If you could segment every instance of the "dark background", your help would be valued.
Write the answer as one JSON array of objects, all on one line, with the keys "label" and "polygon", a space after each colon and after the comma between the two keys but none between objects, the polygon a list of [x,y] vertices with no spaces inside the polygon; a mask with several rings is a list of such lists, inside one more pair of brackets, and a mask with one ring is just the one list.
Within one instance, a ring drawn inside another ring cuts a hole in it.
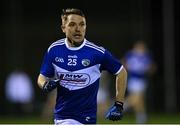
[{"label": "dark background", "polygon": [[[179,11],[178,0],[130,0],[117,1],[113,0],[109,1],[63,0],[40,1],[36,0],[27,1],[21,0],[0,0],[0,35],[1,33],[0,42],[0,87],[0,114],[6,113],[7,106],[5,105],[8,103],[5,98],[4,89],[5,82],[7,75],[15,69],[20,68],[27,72],[32,79],[36,94],[35,101],[38,110],[38,105],[40,105],[44,98],[42,97],[41,92],[36,83],[40,68],[43,55],[46,50],[51,43],[63,37],[60,27],[61,23],[60,16],[62,9],[67,7],[69,8],[73,7],[82,9],[86,15],[87,21],[87,33],[86,38],[91,41],[103,46],[111,51],[117,58],[122,58],[127,50],[129,49],[136,40],[141,39],[145,40],[152,52],[157,66],[157,71],[151,81],[148,91],[148,96],[147,100],[148,104],[148,108],[150,111],[171,112],[178,112],[180,103],[179,99],[180,93],[178,90],[180,89],[179,80],[180,76],[178,55],[178,47],[177,43],[179,40],[178,32],[179,28]],[[166,25],[170,25],[170,29],[166,29]],[[166,13],[170,15],[170,16],[166,18]],[[173,6],[169,9],[171,2]],[[170,47],[170,51],[165,49]],[[170,63],[165,63],[169,59]],[[173,87],[169,89],[168,85]],[[168,2],[164,6],[165,1]],[[168,79],[170,79],[167,84]]]}]

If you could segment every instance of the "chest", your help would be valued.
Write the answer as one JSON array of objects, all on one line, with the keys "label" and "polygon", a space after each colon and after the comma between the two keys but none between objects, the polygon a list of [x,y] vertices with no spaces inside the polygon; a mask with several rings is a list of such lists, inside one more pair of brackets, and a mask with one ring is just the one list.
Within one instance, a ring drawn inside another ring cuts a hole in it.
[{"label": "chest", "polygon": [[65,52],[60,52],[55,54],[53,57],[53,64],[54,64],[59,67],[66,70],[71,71],[75,71],[90,67],[99,63],[100,61],[98,59],[97,55],[93,53],[85,51],[63,51]]},{"label": "chest", "polygon": [[150,65],[150,61],[148,57],[146,56],[133,55],[131,56],[127,59],[127,66],[130,71],[143,71],[144,72],[148,70]]}]

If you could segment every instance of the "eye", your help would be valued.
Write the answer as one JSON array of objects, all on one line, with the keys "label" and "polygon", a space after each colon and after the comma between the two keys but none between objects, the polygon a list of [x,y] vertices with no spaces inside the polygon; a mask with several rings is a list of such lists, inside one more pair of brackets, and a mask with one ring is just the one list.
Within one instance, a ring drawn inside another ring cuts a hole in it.
[{"label": "eye", "polygon": [[75,26],[75,23],[71,22],[72,23],[69,23],[70,28],[71,27]]},{"label": "eye", "polygon": [[85,23],[83,22],[78,25],[82,26],[85,26]]}]

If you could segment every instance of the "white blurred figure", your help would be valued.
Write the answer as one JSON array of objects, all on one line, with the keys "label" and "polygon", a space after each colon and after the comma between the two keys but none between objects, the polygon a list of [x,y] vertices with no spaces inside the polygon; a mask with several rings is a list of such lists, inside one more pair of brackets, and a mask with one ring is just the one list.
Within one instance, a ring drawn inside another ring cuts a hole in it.
[{"label": "white blurred figure", "polygon": [[29,77],[25,72],[19,70],[12,72],[7,78],[5,88],[5,92],[7,100],[12,104],[12,107],[16,114],[18,114],[17,113],[21,115],[23,113],[28,113],[32,111],[32,103],[34,96],[34,90],[31,79]]},{"label": "white blurred figure", "polygon": [[152,57],[144,41],[137,41],[134,45],[132,49],[133,50],[128,51],[126,55],[125,56],[124,61],[126,68],[128,72],[128,76],[127,93],[128,91],[127,97],[125,103],[125,110],[129,109],[127,108],[132,108],[135,113],[136,117],[136,123],[147,123],[147,116],[145,100],[145,94],[147,89],[148,83],[148,76],[154,72],[154,63]]}]

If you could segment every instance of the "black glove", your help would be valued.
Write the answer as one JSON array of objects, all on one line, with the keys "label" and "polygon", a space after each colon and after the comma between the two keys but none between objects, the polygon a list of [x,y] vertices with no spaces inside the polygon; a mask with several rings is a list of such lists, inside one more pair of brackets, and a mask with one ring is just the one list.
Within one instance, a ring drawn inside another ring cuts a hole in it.
[{"label": "black glove", "polygon": [[122,114],[123,108],[123,102],[116,101],[113,105],[109,110],[106,115],[106,119],[108,119],[114,121],[121,120],[123,116],[123,112]]},{"label": "black glove", "polygon": [[44,93],[47,93],[51,91],[57,87],[59,83],[60,80],[58,79],[59,80],[54,80],[46,81],[44,85],[42,90],[43,90]]}]

